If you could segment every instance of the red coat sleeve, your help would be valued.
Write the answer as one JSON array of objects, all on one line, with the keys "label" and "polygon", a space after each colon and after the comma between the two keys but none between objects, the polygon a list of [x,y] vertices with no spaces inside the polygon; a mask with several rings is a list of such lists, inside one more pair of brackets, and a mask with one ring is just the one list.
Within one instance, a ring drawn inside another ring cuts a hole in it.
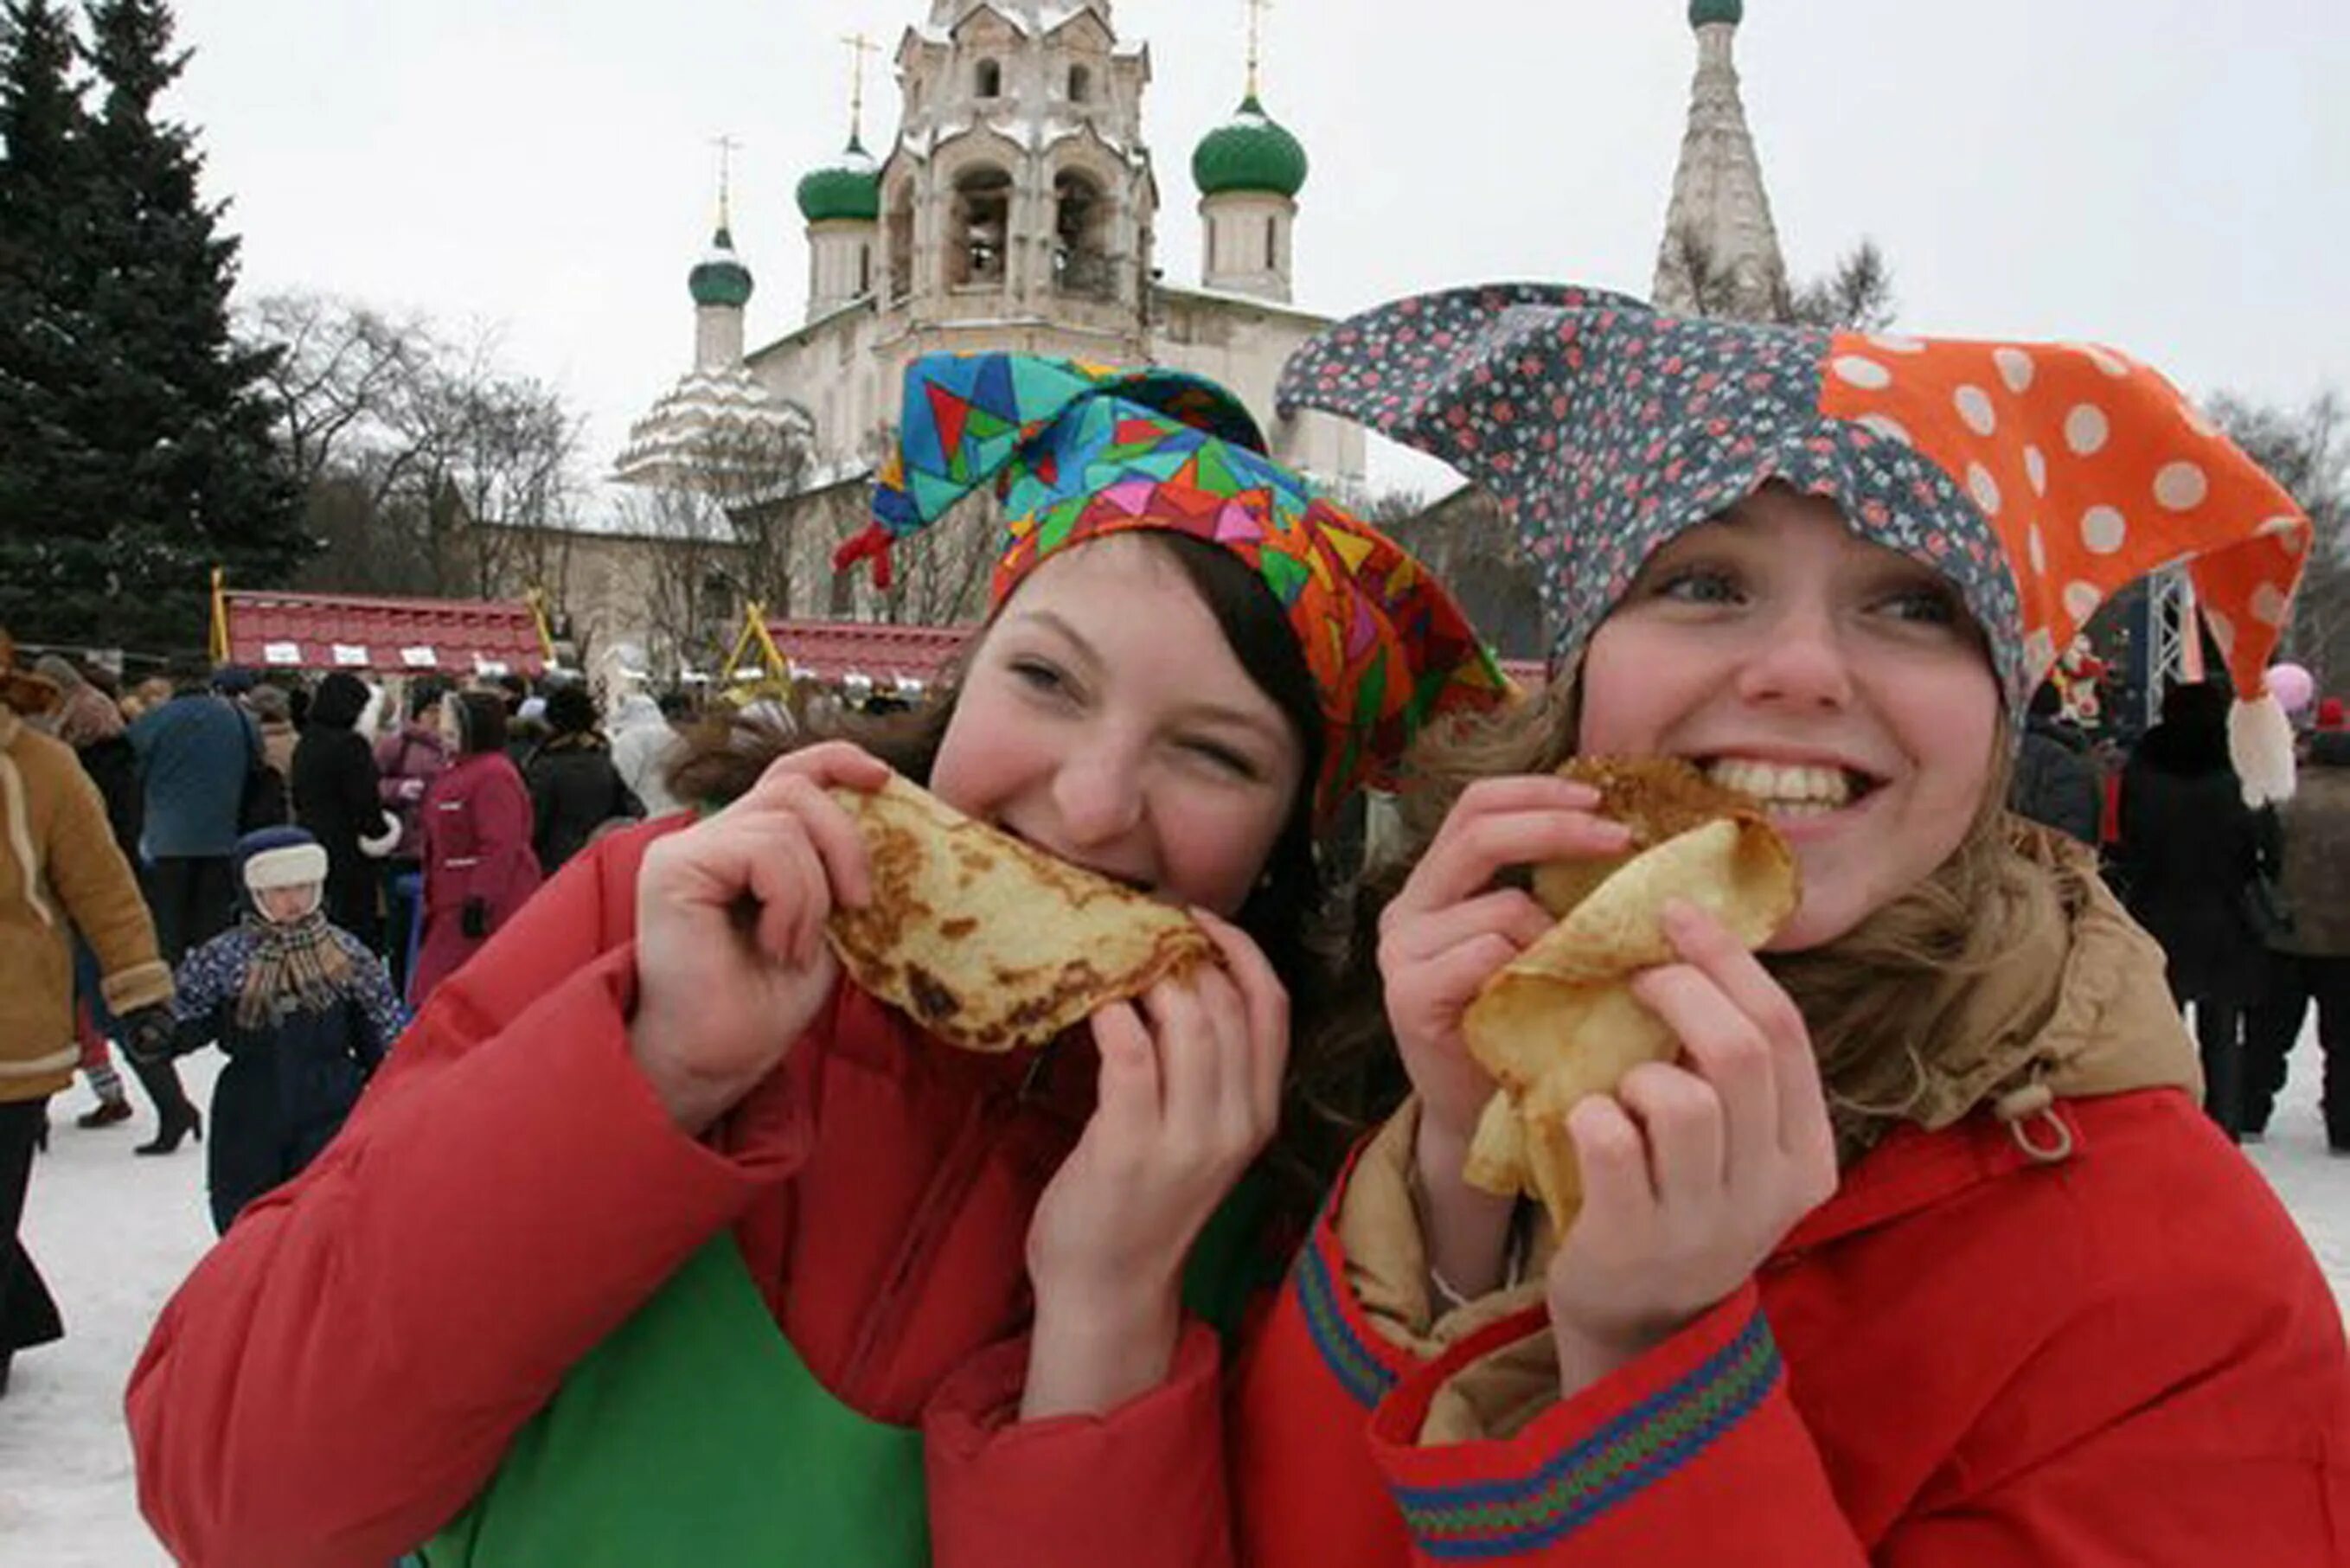
[{"label": "red coat sleeve", "polygon": [[1222,1355],[1217,1335],[1202,1323],[1186,1322],[1167,1381],[1105,1415],[1063,1417],[1023,1424],[1016,1419],[1030,1346],[1025,1337],[990,1348],[942,1384],[925,1410],[926,1462],[934,1563],[938,1568],[1087,1568],[1115,1562],[1122,1568],[1219,1568],[1232,1562],[1223,1442]]},{"label": "red coat sleeve", "polygon": [[[1842,1510],[1815,1441],[1792,1398],[1765,1315],[1752,1284],[1634,1365],[1544,1410],[1513,1438],[1436,1446],[1420,1442],[1423,1421],[1440,1386],[1489,1352],[1547,1327],[1539,1310],[1503,1323],[1402,1380],[1373,1417],[1371,1446],[1419,1562],[1513,1562],[1567,1568],[1628,1563],[1711,1568],[1734,1542],[1736,1562],[1833,1568],[2195,1568],[2212,1563],[2350,1564],[2350,1408],[2338,1306],[2296,1241],[2249,1221],[2233,1236],[2234,1247],[2146,1251],[2136,1267],[2104,1269],[2085,1286],[2052,1263],[2046,1290],[2073,1296],[2014,1376],[1991,1388],[1926,1486],[1869,1539]],[[1890,1392],[1872,1419],[1898,1420],[1901,1399]],[[1841,1434],[1846,1446],[1868,1440],[1858,1428]],[[1915,1320],[1886,1331],[1921,1332]]]},{"label": "red coat sleeve", "polygon": [[1381,1405],[1372,1422],[1372,1450],[1413,1544],[1413,1562],[1490,1561],[1565,1565],[1720,1563],[1731,1542],[1736,1562],[1807,1568],[1862,1568],[1869,1559],[1838,1509],[1819,1456],[1789,1397],[1777,1347],[1750,1284],[1650,1355],[1546,1409],[1512,1438],[1424,1447],[1419,1436],[1435,1394],[1451,1376],[1513,1340],[1549,1331],[1540,1308],[1492,1325],[1405,1379]]},{"label": "red coat sleeve", "polygon": [[634,986],[626,916],[643,837],[638,833],[586,854],[431,1001],[330,1148],[297,1179],[251,1206],[168,1303],[133,1373],[127,1399],[142,1511],[181,1562],[221,1568],[375,1568],[428,1537],[476,1495],[515,1431],[549,1398],[564,1374],[765,1185],[785,1179],[806,1138],[754,1158],[726,1159],[677,1132],[628,1054],[625,1022]]}]

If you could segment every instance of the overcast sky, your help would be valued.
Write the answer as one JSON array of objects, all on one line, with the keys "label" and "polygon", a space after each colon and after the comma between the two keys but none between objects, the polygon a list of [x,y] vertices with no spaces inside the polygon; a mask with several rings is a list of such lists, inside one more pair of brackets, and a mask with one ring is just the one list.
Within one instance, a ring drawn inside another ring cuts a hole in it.
[{"label": "overcast sky", "polygon": [[[868,74],[867,141],[879,154],[898,119],[888,56],[924,0],[178,0],[182,41],[196,52],[171,110],[200,129],[211,194],[231,200],[247,291],[302,286],[504,331],[506,364],[556,384],[588,417],[590,465],[604,470],[635,417],[690,365],[692,325],[684,279],[711,227],[716,136],[736,137],[733,234],[757,281],[749,339],[763,344],[803,319],[806,259],[794,183],[845,140],[849,52],[837,38],[861,27],[886,45]],[[1890,259],[1905,329],[1967,336],[2090,337],[2124,346],[2199,394],[2223,389],[2289,402],[2350,381],[2350,10],[2334,0],[1750,0],[1738,47],[1747,106],[1790,268],[1804,277],[1870,235]],[[1281,0],[1266,22],[1265,105],[1310,151],[1295,246],[1298,303],[1334,315],[1432,286],[1511,276],[1595,283],[1646,295],[1685,118],[1695,55],[1683,0]],[[1115,26],[1152,50],[1144,121],[1161,189],[1158,261],[1171,281],[1196,282],[1200,254],[1190,150],[1242,94],[1245,29],[1243,0],[1117,0]],[[1387,460],[1374,477],[1423,483],[1440,476]]]}]

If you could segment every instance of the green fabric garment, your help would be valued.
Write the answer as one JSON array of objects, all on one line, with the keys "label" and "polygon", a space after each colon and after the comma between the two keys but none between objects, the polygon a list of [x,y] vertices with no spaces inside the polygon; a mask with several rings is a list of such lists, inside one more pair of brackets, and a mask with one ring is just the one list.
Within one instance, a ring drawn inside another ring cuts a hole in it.
[{"label": "green fabric garment", "polygon": [[868,1568],[920,1568],[930,1561],[920,1432],[868,1420],[839,1402],[808,1371],[760,1297],[730,1232],[705,1245],[638,1314],[572,1370],[551,1404],[516,1437],[488,1490],[424,1549],[430,1568],[638,1568],[650,1564],[858,1564]]},{"label": "green fabric garment", "polygon": [[[639,1568],[649,1564],[857,1564],[860,1568],[924,1568],[930,1558],[921,1434],[868,1419],[840,1402],[809,1372],[761,1298],[730,1232],[707,1243],[639,1311],[572,1370],[550,1404],[517,1435],[487,1490],[422,1550],[427,1568]],[[1186,1267],[1184,1306],[1231,1341],[1252,1294],[1278,1282],[1280,1261],[1267,1258],[1260,1240],[1268,1203],[1263,1182],[1244,1179],[1202,1231]]]}]

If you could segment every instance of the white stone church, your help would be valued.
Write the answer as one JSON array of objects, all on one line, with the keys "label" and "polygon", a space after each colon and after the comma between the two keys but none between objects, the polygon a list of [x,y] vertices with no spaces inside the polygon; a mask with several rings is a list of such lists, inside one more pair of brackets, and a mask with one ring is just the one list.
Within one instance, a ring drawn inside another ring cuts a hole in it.
[{"label": "white stone church", "polygon": [[1143,125],[1151,60],[1147,45],[1118,37],[1109,0],[931,0],[928,19],[905,32],[894,57],[903,108],[899,127],[878,163],[854,134],[840,158],[806,174],[796,190],[811,251],[805,324],[775,342],[744,352],[742,316],[753,285],[723,225],[691,281],[699,323],[694,371],[635,429],[615,471],[623,483],[670,483],[699,423],[712,419],[807,421],[821,477],[844,479],[869,472],[908,361],[930,351],[1002,348],[1192,369],[1232,388],[1263,421],[1275,456],[1343,493],[1360,487],[1365,469],[1361,431],[1325,414],[1274,420],[1273,389],[1285,358],[1328,320],[1291,305],[1295,234],[1308,160],[1297,140],[1260,109],[1253,90],[1233,118],[1203,139],[1191,161],[1205,241],[1195,287],[1170,284],[1154,245],[1161,191]]},{"label": "white stone church", "polygon": [[[754,283],[733,245],[723,210],[711,249],[689,275],[697,323],[694,368],[636,424],[613,472],[624,485],[691,488],[727,432],[789,432],[816,460],[785,506],[827,535],[861,524],[865,482],[893,425],[904,366],[928,351],[1002,348],[1191,369],[1232,389],[1259,418],[1276,456],[1344,497],[1359,497],[1366,476],[1362,431],[1320,412],[1276,418],[1272,394],[1285,358],[1330,320],[1291,303],[1306,151],[1258,102],[1254,62],[1240,109],[1193,149],[1189,170],[1203,246],[1187,286],[1154,244],[1162,192],[1144,126],[1151,65],[1148,45],[1118,36],[1110,0],[930,0],[927,18],[904,32],[894,57],[902,115],[878,161],[853,127],[845,152],[806,175],[796,189],[811,252],[804,324],[774,342],[745,351],[743,313]],[[1700,65],[1654,291],[1660,306],[1687,307],[1686,235],[1757,301],[1783,284],[1783,271],[1731,56],[1742,0],[1690,0]],[[801,613],[818,607],[813,586],[791,593]]]}]

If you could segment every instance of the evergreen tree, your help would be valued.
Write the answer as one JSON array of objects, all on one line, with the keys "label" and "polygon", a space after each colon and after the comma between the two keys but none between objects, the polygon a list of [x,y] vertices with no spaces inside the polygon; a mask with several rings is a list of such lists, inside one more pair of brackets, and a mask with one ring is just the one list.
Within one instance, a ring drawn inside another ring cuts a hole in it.
[{"label": "evergreen tree", "polygon": [[0,621],[26,636],[47,622],[36,612],[99,566],[98,540],[88,531],[98,514],[98,495],[74,495],[68,476],[94,469],[77,431],[64,421],[65,402],[81,370],[90,261],[87,254],[86,192],[88,127],[75,74],[80,52],[68,15],[49,0],[11,0],[0,13]]},{"label": "evergreen tree", "polygon": [[[205,635],[210,569],[217,564],[244,587],[282,582],[304,552],[295,491],[271,442],[271,410],[261,384],[276,351],[247,349],[232,337],[229,307],[238,246],[198,193],[201,160],[189,130],[158,118],[157,101],[185,67],[163,0],[92,0],[87,13],[99,104],[79,120],[53,237],[61,264],[48,270],[42,306],[67,327],[55,374],[30,379],[36,493],[0,493],[0,537],[41,569],[26,580],[0,573],[0,610],[26,639],[113,644],[161,649],[201,647]],[[46,0],[10,0],[19,14],[50,9]]]}]

